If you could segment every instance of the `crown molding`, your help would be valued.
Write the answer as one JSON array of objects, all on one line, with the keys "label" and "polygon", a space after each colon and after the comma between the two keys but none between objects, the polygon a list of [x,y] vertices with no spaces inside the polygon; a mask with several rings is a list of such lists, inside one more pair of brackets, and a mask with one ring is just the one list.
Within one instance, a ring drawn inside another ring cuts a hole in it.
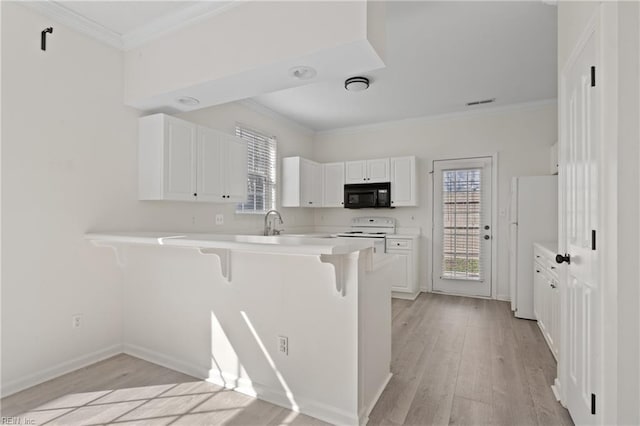
[{"label": "crown molding", "polygon": [[471,111],[464,111],[435,115],[415,117],[369,124],[325,130],[316,131],[316,136],[321,136],[343,134],[351,134],[361,132],[383,129],[400,125],[406,124],[464,118],[480,117],[486,115],[491,115],[513,111],[524,110],[537,109],[551,105],[557,105],[557,98],[536,101],[486,108],[478,109]]},{"label": "crown molding", "polygon": [[218,0],[214,1],[204,1],[190,7],[162,17],[122,36],[123,50],[130,50],[141,46],[148,42],[180,29],[194,24],[198,22],[229,10],[243,3],[245,1],[235,0]]},{"label": "crown molding", "polygon": [[316,131],[308,127],[307,127],[296,121],[265,106],[252,99],[246,99],[238,101],[238,103],[246,108],[270,118],[284,123],[303,133],[308,136],[315,137]]},{"label": "crown molding", "polygon": [[48,0],[44,1],[21,1],[20,3],[41,14],[78,32],[93,38],[110,46],[122,50],[123,44],[121,35],[77,13],[58,2]]},{"label": "crown molding", "polygon": [[63,2],[50,0],[38,1],[24,1],[20,3],[78,32],[91,37],[110,46],[124,51],[136,48],[165,35],[226,11],[245,2],[242,0],[204,1],[187,8],[159,18],[137,29],[125,34],[120,34],[64,6]]}]

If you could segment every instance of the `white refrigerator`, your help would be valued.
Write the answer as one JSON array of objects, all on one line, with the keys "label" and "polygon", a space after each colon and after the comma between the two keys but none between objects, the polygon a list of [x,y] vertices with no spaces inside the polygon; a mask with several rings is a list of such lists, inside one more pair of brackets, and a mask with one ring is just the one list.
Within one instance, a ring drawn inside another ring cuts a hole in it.
[{"label": "white refrigerator", "polygon": [[527,177],[513,177],[511,188],[511,197],[509,217],[510,221],[509,271],[511,306],[516,318],[535,319],[533,308],[533,242],[557,242],[558,234],[558,183],[557,176],[527,176]]}]

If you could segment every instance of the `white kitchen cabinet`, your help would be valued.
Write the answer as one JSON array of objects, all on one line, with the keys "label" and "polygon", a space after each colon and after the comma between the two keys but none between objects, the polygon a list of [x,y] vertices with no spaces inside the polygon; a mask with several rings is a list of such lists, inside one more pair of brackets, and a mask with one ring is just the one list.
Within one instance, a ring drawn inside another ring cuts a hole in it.
[{"label": "white kitchen cabinet", "polygon": [[240,203],[247,199],[247,144],[238,138],[210,129],[199,126],[198,133],[197,199],[201,201],[222,202],[231,202]]},{"label": "white kitchen cabinet", "polygon": [[246,199],[247,166],[246,161],[247,155],[246,144],[238,138],[164,114],[155,114],[139,119],[139,150],[138,154],[139,174],[139,200],[201,201],[210,202],[240,202]]},{"label": "white kitchen cabinet", "polygon": [[417,236],[406,236],[394,235],[386,237],[386,253],[396,255],[400,260],[397,265],[397,269],[394,271],[392,285],[392,297],[414,300],[419,293],[418,282],[418,257]]},{"label": "white kitchen cabinet", "polygon": [[555,144],[551,146],[550,151],[550,173],[553,175],[557,175],[559,171],[558,172],[559,167],[558,150],[558,142],[555,143]]},{"label": "white kitchen cabinet", "polygon": [[410,206],[417,206],[416,160],[415,156],[409,156],[407,157],[396,157],[390,159],[391,187],[391,203],[393,207]]},{"label": "white kitchen cabinet", "polygon": [[339,162],[337,163],[328,163],[322,164],[323,177],[322,188],[323,192],[322,207],[343,207],[344,203],[345,163],[343,162]]},{"label": "white kitchen cabinet", "polygon": [[139,163],[139,200],[195,200],[196,184],[197,126],[182,120],[162,114],[157,114],[140,118],[138,155]]},{"label": "white kitchen cabinet", "polygon": [[559,354],[560,314],[560,309],[557,267],[551,245],[536,243],[534,249],[534,312],[540,329],[553,355],[558,359]]},{"label": "white kitchen cabinet", "polygon": [[349,161],[345,163],[345,183],[349,184],[364,183],[390,182],[390,162],[388,158],[384,158],[382,159],[363,160],[353,161]]},{"label": "white kitchen cabinet", "polygon": [[322,207],[322,165],[313,161],[300,157],[288,157],[282,159],[282,207]]}]

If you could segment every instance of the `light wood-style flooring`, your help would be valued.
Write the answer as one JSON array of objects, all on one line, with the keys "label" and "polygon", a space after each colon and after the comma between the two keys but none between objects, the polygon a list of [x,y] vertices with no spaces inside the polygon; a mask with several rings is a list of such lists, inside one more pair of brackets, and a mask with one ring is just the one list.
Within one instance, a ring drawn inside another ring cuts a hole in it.
[{"label": "light wood-style flooring", "polygon": [[[392,378],[370,416],[370,425],[572,425],[568,412],[555,401],[550,386],[555,376],[556,365],[535,322],[514,319],[506,302],[423,293],[415,301],[393,300],[393,321]],[[1,402],[1,414],[34,424],[63,425],[325,425],[321,421],[126,355],[119,355],[5,398]]]}]

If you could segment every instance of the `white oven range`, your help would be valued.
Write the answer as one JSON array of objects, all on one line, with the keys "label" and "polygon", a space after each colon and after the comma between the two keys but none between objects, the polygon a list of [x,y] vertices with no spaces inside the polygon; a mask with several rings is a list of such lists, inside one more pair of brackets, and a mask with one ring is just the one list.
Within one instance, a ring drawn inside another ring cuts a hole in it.
[{"label": "white oven range", "polygon": [[379,254],[385,253],[386,237],[389,234],[395,234],[395,219],[386,217],[354,217],[351,221],[350,231],[336,234],[337,238],[362,238],[370,240],[374,243],[374,253]]}]

